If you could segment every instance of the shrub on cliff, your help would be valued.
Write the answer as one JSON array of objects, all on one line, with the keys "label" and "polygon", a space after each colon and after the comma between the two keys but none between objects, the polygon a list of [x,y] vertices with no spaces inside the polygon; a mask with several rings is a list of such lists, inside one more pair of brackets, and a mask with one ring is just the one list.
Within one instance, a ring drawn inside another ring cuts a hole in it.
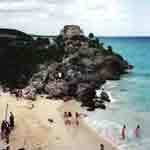
[{"label": "shrub on cliff", "polygon": [[90,38],[88,39],[93,39],[95,37],[93,33],[89,33],[88,37]]},{"label": "shrub on cliff", "polygon": [[88,37],[89,39],[89,47],[92,48],[105,49],[103,47],[103,43],[101,43],[99,42],[99,38],[95,37],[93,33],[89,33]]},{"label": "shrub on cliff", "polygon": [[[33,74],[37,71],[37,67],[39,64],[43,64],[50,61],[58,58],[55,54],[59,55],[56,50],[52,48],[46,49],[39,49],[35,47],[30,46],[28,47],[24,47],[20,48],[16,47],[8,47],[4,49],[3,50],[1,54],[0,52],[0,67],[2,71],[1,70],[0,77],[0,81],[3,83],[1,84],[11,88],[19,87],[21,88],[27,85],[29,81]],[[54,57],[55,55],[55,59]]]}]

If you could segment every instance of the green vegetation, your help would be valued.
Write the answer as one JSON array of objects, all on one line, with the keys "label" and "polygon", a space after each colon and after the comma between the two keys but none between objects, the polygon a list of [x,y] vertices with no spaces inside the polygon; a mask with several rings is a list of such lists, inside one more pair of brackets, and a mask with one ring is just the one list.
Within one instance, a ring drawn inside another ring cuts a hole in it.
[{"label": "green vegetation", "polygon": [[98,38],[94,36],[94,34],[93,33],[89,33],[88,37],[89,39],[89,46],[90,48],[94,48],[103,49],[103,43],[100,43]]},{"label": "green vegetation", "polygon": [[[46,48],[38,48],[37,45],[32,45],[32,46],[12,47],[7,47],[2,50],[1,49],[0,58],[0,66],[1,70],[0,77],[1,84],[5,87],[16,88],[21,88],[25,87],[28,83],[29,79],[32,77],[33,73],[37,72],[38,65],[41,64],[49,63],[52,61],[60,61],[60,58],[61,60],[63,54],[62,49],[55,46],[56,45]],[[41,46],[41,42],[40,40],[40,44]],[[61,56],[60,51],[62,54]]]},{"label": "green vegetation", "polygon": [[90,41],[91,40],[94,38],[94,34],[93,33],[89,33],[88,38],[89,36]]}]

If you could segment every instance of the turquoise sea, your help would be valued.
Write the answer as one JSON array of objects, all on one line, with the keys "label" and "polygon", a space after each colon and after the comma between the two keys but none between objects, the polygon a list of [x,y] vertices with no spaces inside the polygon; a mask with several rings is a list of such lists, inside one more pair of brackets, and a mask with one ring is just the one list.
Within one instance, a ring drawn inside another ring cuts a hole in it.
[{"label": "turquoise sea", "polygon": [[[103,42],[105,47],[111,45],[114,51],[122,55],[126,59],[127,59],[130,64],[134,65],[134,68],[129,74],[123,75],[119,81],[108,81],[104,86],[111,96],[113,100],[112,103],[108,104],[108,109],[105,111],[100,110],[96,110],[96,112],[89,113],[89,117],[87,121],[90,122],[91,126],[95,128],[99,134],[103,135],[117,145],[120,150],[150,150],[150,37],[99,37],[100,41]],[[125,141],[120,140],[120,131],[124,123],[127,127],[127,137]],[[133,133],[133,129],[135,128],[138,123],[141,128],[141,138],[135,138]]]}]

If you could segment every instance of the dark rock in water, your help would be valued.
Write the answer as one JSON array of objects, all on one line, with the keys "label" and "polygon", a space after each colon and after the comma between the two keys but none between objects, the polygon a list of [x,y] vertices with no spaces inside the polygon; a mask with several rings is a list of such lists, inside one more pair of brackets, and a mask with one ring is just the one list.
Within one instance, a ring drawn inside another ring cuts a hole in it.
[{"label": "dark rock in water", "polygon": [[95,109],[95,107],[91,107],[87,108],[87,111],[94,111]]},{"label": "dark rock in water", "polygon": [[134,66],[129,64],[128,67],[129,71],[130,70],[134,68]]},{"label": "dark rock in water", "polygon": [[92,110],[91,111],[95,109],[97,106],[96,107],[94,100],[93,102],[93,98],[94,98],[96,94],[95,87],[94,88],[92,84],[84,83],[79,83],[77,89],[76,93],[77,97],[78,100],[82,102],[82,105],[80,106],[84,107],[88,107],[88,110]]},{"label": "dark rock in water", "polygon": [[106,92],[102,91],[100,96],[101,100],[105,101],[110,102],[110,100],[109,96]]},{"label": "dark rock in water", "polygon": [[97,99],[96,97],[95,104],[95,108],[107,109],[106,108],[105,101],[101,99]]},{"label": "dark rock in water", "polygon": [[81,107],[82,106],[83,107],[87,107],[88,112],[89,111],[92,111],[98,108],[100,108],[104,110],[106,109],[106,104],[105,106],[104,101],[94,101],[92,100],[87,103],[82,103]]},{"label": "dark rock in water", "polygon": [[106,107],[104,103],[95,103],[95,108],[107,109],[106,108]]},{"label": "dark rock in water", "polygon": [[86,101],[82,101],[81,100],[82,104],[81,106],[83,107],[87,107],[90,108],[88,107],[95,109],[95,102],[91,99],[92,100],[88,100],[85,102]]},{"label": "dark rock in water", "polygon": [[48,118],[49,123],[54,123],[54,120],[50,118]]}]

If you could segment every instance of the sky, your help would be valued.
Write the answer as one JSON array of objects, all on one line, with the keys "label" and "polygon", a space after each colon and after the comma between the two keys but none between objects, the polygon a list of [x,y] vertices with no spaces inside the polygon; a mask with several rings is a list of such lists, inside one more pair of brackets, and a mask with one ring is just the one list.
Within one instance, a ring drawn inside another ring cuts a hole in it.
[{"label": "sky", "polygon": [[50,35],[54,35],[58,34],[61,29],[62,29],[64,25],[69,25],[71,24],[80,25],[86,35],[87,33],[92,32],[99,36],[150,36],[150,0],[0,0],[0,28],[12,28],[20,30],[28,33],[37,34]]}]

